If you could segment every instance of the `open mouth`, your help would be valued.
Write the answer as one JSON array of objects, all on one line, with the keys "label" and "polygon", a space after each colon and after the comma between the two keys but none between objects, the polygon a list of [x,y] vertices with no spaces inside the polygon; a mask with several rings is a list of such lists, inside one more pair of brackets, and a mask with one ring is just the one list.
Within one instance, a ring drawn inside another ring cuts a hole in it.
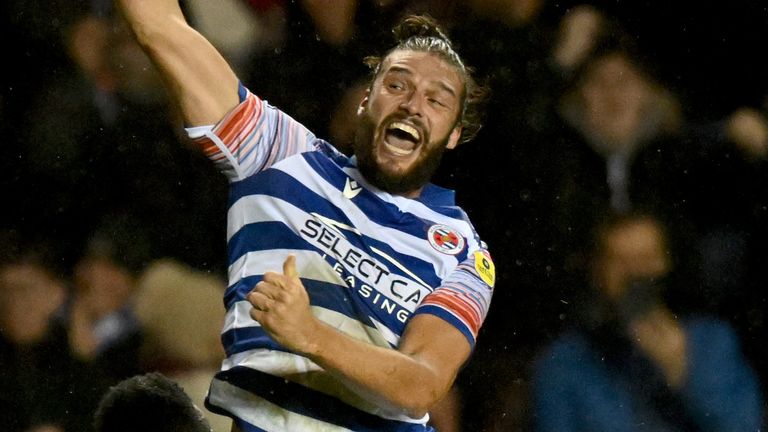
[{"label": "open mouth", "polygon": [[406,156],[411,154],[415,150],[421,139],[419,131],[414,127],[405,123],[395,121],[389,125],[385,132],[384,144],[389,151],[398,156]]}]

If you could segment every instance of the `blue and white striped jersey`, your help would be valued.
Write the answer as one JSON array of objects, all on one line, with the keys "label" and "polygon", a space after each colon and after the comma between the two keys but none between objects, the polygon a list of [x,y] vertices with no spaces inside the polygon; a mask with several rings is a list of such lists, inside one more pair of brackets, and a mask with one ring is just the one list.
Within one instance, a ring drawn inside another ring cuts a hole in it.
[{"label": "blue and white striped jersey", "polygon": [[308,359],[290,352],[273,341],[249,314],[251,306],[245,298],[266,271],[279,271],[289,252],[296,256],[297,270],[309,294],[312,311],[321,320],[353,338],[394,350],[409,318],[422,312],[437,315],[460,330],[472,345],[490,304],[495,271],[490,256],[462,210],[454,205],[453,192],[427,184],[419,200],[386,194],[367,183],[355,166],[355,159],[346,157],[285,114],[241,87],[241,103],[216,125],[188,129],[188,133],[231,180],[228,218],[229,284],[224,300],[227,312],[222,338],[227,357],[210,387],[207,405],[212,411],[231,416],[243,431],[425,431],[428,418],[415,419],[367,398]]}]

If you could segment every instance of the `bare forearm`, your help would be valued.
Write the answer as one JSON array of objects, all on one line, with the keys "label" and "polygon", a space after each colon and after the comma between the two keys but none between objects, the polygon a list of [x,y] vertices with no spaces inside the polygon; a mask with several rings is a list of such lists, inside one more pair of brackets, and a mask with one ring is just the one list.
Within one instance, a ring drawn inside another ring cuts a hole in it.
[{"label": "bare forearm", "polygon": [[414,354],[376,346],[368,343],[356,340],[320,322],[314,332],[315,336],[302,353],[322,367],[354,387],[357,392],[373,397],[390,406],[406,410],[413,418],[420,418],[437,402],[446,394],[455,378],[455,373],[441,371],[431,365],[430,359],[423,359]]},{"label": "bare forearm", "polygon": [[237,89],[237,77],[223,58],[205,38],[188,25],[176,0],[118,0],[119,5],[138,41],[153,61],[167,85],[173,99],[177,102],[188,125],[212,124],[219,120],[238,102]]}]

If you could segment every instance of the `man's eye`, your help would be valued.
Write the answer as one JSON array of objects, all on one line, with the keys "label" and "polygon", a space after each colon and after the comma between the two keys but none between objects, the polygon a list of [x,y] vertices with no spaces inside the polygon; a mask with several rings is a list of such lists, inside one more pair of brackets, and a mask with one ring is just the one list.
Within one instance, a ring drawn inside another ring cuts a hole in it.
[{"label": "man's eye", "polygon": [[398,90],[402,90],[404,87],[402,83],[396,82],[392,82],[394,83],[391,83],[387,86],[391,89]]},{"label": "man's eye", "polygon": [[445,102],[444,104],[441,100],[433,98],[429,98],[428,101],[432,104],[442,107],[446,107]]}]

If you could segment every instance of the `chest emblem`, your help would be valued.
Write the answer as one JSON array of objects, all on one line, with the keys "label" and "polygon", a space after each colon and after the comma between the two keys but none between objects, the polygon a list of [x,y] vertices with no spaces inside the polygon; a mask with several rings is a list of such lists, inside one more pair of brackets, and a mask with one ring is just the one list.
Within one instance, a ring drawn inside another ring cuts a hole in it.
[{"label": "chest emblem", "polygon": [[360,192],[362,188],[356,181],[348,177],[347,177],[345,185],[343,191],[343,196],[348,199],[352,199],[356,197]]},{"label": "chest emblem", "polygon": [[465,241],[463,237],[454,229],[446,225],[437,224],[430,227],[428,231],[428,240],[431,246],[438,251],[450,255],[457,255],[464,249]]}]

